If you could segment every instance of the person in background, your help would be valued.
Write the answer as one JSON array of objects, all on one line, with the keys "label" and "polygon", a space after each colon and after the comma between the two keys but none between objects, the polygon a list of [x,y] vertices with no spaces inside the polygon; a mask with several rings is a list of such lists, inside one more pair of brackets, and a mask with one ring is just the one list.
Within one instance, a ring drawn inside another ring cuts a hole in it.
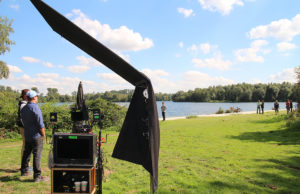
[{"label": "person in background", "polygon": [[291,99],[290,102],[290,112],[293,112],[293,103]]},{"label": "person in background", "polygon": [[257,114],[261,114],[261,104],[259,99],[257,102]]},{"label": "person in background", "polygon": [[275,114],[276,113],[280,112],[279,111],[279,104],[277,99],[274,103]]},{"label": "person in background", "polygon": [[17,124],[19,128],[20,133],[22,137],[23,143],[22,142],[21,156],[21,160],[23,155],[25,145],[24,128],[23,124],[21,120],[20,112],[22,109],[27,103],[27,98],[26,93],[30,90],[28,89],[24,89],[21,92],[21,96],[19,97],[23,99],[19,101],[18,106],[18,107]]},{"label": "person in background", "polygon": [[261,103],[261,111],[263,115],[264,113],[264,100],[262,100]]},{"label": "person in background", "polygon": [[21,176],[29,176],[28,169],[28,165],[30,158],[31,152],[33,155],[33,169],[34,175],[33,173],[34,182],[46,181],[50,180],[46,177],[41,177],[41,169],[40,165],[41,161],[41,156],[43,148],[43,144],[45,136],[45,126],[43,122],[42,112],[37,103],[38,101],[38,94],[33,90],[27,91],[28,104],[21,110],[20,114],[24,127],[25,144],[25,148],[23,154],[21,166]]},{"label": "person in background", "polygon": [[163,121],[165,121],[165,113],[167,108],[166,107],[164,102],[162,102],[161,111],[162,111]]},{"label": "person in background", "polygon": [[287,114],[288,114],[290,110],[290,102],[288,98],[286,102],[286,106]]}]

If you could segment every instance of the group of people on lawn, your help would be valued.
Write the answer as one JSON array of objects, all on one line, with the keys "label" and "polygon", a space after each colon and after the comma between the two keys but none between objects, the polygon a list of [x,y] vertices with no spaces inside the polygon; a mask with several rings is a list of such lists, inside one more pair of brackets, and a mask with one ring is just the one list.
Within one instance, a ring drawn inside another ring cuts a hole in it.
[{"label": "group of people on lawn", "polygon": [[[257,103],[257,114],[264,114],[264,100],[258,100]],[[287,99],[286,104],[287,115],[289,112],[293,112],[293,104],[292,100]],[[277,113],[279,112],[279,103],[277,99],[274,103],[274,108],[272,108],[276,111],[274,112]]]}]

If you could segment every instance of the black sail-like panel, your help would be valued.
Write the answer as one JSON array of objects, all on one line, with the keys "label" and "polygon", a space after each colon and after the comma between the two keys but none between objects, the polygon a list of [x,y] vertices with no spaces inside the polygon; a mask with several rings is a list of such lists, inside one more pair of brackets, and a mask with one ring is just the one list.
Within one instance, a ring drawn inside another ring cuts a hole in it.
[{"label": "black sail-like panel", "polygon": [[142,73],[137,70],[120,57],[95,39],[45,3],[40,0],[31,0],[31,1],[41,14],[53,30],[85,52],[106,66],[136,87],[124,122],[119,136],[113,152],[113,157],[142,165],[151,174],[153,185],[152,184],[154,192],[158,186],[158,165],[160,138],[160,131],[158,121],[158,117],[155,97],[150,79]]}]

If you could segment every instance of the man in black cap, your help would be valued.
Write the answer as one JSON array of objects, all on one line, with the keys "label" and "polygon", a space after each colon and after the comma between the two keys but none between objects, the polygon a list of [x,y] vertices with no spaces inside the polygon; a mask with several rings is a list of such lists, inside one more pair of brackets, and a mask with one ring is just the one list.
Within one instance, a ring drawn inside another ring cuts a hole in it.
[{"label": "man in black cap", "polygon": [[39,94],[34,91],[35,90],[30,90],[27,94],[28,102],[26,106],[21,110],[21,118],[24,125],[25,147],[22,159],[21,170],[21,176],[26,176],[30,175],[28,172],[28,165],[30,158],[31,152],[33,155],[33,164],[34,178],[34,182],[46,181],[49,180],[47,177],[41,177],[41,169],[40,164],[41,160],[41,156],[43,148],[43,143],[45,136],[45,127],[43,121],[42,113],[37,103]]}]

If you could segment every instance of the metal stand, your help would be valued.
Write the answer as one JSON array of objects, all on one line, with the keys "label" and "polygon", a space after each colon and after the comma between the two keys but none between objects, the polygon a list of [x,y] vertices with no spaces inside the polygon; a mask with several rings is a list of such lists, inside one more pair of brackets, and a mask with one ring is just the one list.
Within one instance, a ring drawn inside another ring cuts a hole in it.
[{"label": "metal stand", "polygon": [[97,186],[98,186],[97,190],[97,194],[102,194],[102,183],[103,167],[102,158],[101,141],[101,129],[99,124],[99,136],[98,149],[98,153],[97,170]]}]

